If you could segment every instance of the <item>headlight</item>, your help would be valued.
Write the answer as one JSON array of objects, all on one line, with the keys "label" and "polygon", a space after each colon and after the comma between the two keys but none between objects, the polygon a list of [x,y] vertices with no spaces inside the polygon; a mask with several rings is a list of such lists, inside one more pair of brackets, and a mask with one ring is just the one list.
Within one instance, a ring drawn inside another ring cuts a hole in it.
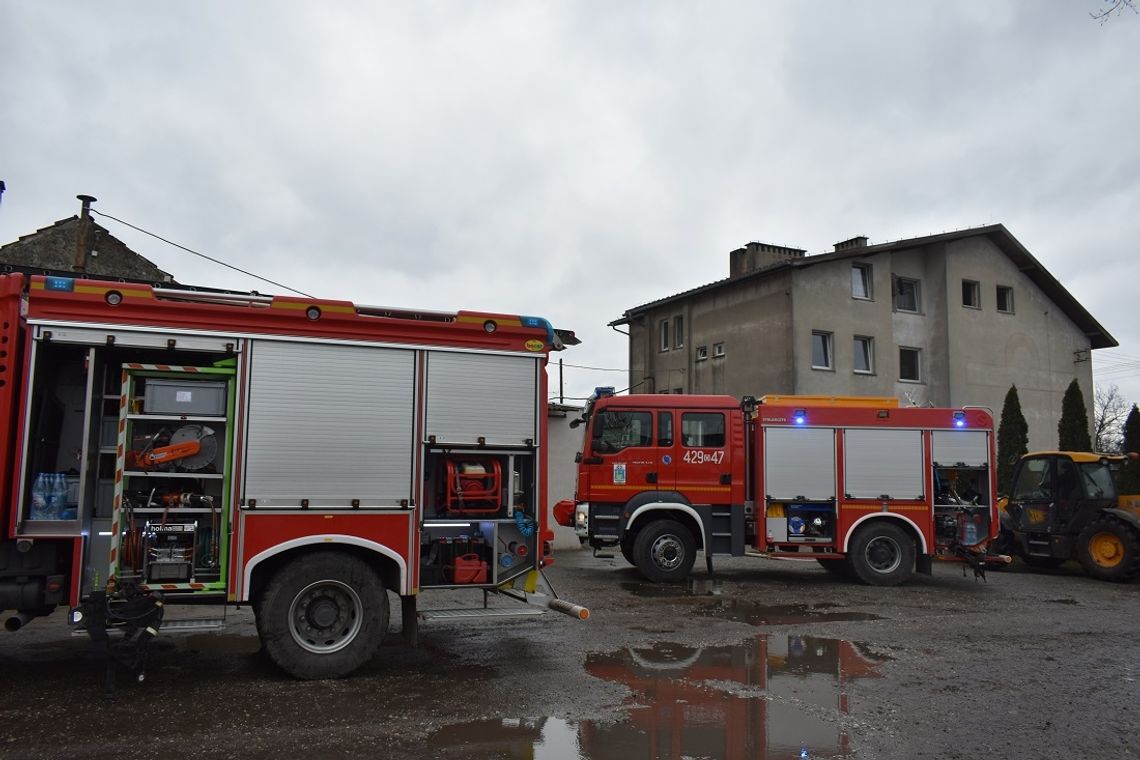
[{"label": "headlight", "polygon": [[575,524],[579,527],[583,527],[586,525],[588,516],[587,508],[583,506],[576,507],[575,516]]}]

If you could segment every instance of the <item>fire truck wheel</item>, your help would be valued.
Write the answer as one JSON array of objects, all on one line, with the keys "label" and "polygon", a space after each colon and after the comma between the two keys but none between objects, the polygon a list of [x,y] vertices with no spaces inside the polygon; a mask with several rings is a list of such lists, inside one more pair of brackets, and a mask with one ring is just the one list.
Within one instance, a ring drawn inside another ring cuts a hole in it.
[{"label": "fire truck wheel", "polygon": [[696,542],[690,531],[681,523],[671,520],[657,520],[642,528],[638,533],[632,548],[634,563],[643,576],[651,582],[679,582],[687,578],[695,560]]},{"label": "fire truck wheel", "polygon": [[891,586],[900,584],[912,575],[915,564],[915,540],[899,525],[879,519],[862,526],[852,539],[849,556],[854,574],[863,584],[879,586]]},{"label": "fire truck wheel", "polygon": [[365,562],[354,556],[336,552],[322,552],[293,560],[283,566],[269,582],[260,601],[258,627],[264,649],[278,666],[294,677],[310,680],[344,677],[374,657],[388,626],[388,599],[382,581]]},{"label": "fire truck wheel", "polygon": [[854,572],[851,566],[849,559],[817,559],[817,561],[823,569],[825,569],[828,573],[837,577],[850,579],[854,577]]},{"label": "fire truck wheel", "polygon": [[1077,556],[1084,570],[1090,576],[1101,580],[1116,581],[1127,581],[1140,573],[1140,538],[1132,528],[1119,520],[1108,516],[1103,516],[1090,523],[1079,535],[1077,541]]},{"label": "fire truck wheel", "polygon": [[627,534],[621,539],[619,546],[622,555],[630,565],[636,565],[636,561],[633,552],[633,538]]}]

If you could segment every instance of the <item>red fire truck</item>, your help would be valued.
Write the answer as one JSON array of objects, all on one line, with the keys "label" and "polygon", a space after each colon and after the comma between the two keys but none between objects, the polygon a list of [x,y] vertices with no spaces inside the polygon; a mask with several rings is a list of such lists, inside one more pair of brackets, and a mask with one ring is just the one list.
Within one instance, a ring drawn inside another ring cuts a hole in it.
[{"label": "red fire truck", "polygon": [[532,614],[550,608],[585,618],[587,611],[552,597],[540,571],[552,561],[546,513],[546,364],[548,353],[576,340],[539,318],[476,312],[413,312],[359,306],[346,302],[36,275],[0,274],[0,481],[4,532],[0,539],[0,607],[9,631],[64,604],[98,643],[118,627],[137,643],[132,666],[140,674],[144,648],[172,602],[251,604],[267,654],[284,670],[302,679],[345,676],[374,654],[388,625],[388,590],[400,596],[404,635],[414,644],[418,619],[505,611],[498,606],[473,610],[416,610],[420,590],[449,588],[499,592],[529,603],[504,609]]},{"label": "red fire truck", "polygon": [[935,558],[969,563],[980,574],[986,561],[1009,561],[1002,557],[986,557],[986,546],[999,530],[995,501],[993,416],[983,408],[903,408],[890,398],[765,397],[761,399],[690,395],[615,395],[602,388],[586,406],[582,421],[588,424],[579,457],[576,499],[557,503],[554,516],[598,550],[613,546],[651,582],[678,581],[688,577],[698,550],[703,550],[710,573],[714,556],[761,556],[817,560],[825,569],[875,586],[904,583],[915,570],[929,574]]}]

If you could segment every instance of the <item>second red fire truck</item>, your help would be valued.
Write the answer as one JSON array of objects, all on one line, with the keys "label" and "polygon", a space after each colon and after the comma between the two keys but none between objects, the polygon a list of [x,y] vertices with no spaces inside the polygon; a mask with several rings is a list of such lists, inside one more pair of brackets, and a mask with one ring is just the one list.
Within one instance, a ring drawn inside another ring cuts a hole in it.
[{"label": "second red fire truck", "polygon": [[546,519],[546,365],[548,353],[573,340],[539,318],[494,313],[402,311],[335,301],[13,273],[0,275],[0,608],[10,631],[65,604],[97,643],[107,645],[109,630],[121,629],[138,645],[123,658],[140,677],[146,643],[163,625],[163,613],[172,603],[250,604],[267,654],[283,669],[303,679],[344,676],[372,657],[389,623],[389,592],[399,598],[404,634],[413,640],[418,619],[504,613],[510,609],[417,610],[418,595],[427,589],[482,590],[511,595],[525,602],[512,611],[554,609],[584,618],[586,610],[542,594],[552,538]]},{"label": "second red fire truck", "polygon": [[892,398],[766,397],[762,399],[691,395],[615,395],[601,388],[584,409],[586,431],[578,462],[576,499],[555,505],[557,521],[571,526],[598,551],[613,546],[651,582],[678,581],[687,577],[700,550],[711,573],[714,557],[756,554],[771,557],[816,560],[827,570],[874,586],[904,583],[916,571],[930,574],[934,559],[969,563],[978,573],[985,569],[987,543],[998,534],[992,413],[982,408],[903,408]]}]

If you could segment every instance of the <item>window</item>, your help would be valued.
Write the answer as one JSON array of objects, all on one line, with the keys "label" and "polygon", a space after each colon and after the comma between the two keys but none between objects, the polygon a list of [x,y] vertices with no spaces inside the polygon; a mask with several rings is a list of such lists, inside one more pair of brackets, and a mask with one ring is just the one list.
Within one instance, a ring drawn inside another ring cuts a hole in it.
[{"label": "window", "polygon": [[683,388],[679,387],[677,387],[672,390],[672,393],[676,395],[680,395],[684,392]]},{"label": "window", "polygon": [[1004,286],[998,285],[996,289],[996,295],[997,311],[1005,313],[1014,313],[1014,307],[1013,288],[1009,286]]},{"label": "window", "polygon": [[708,357],[708,350],[706,346],[700,346],[696,348],[695,361],[705,361]]},{"label": "window", "polygon": [[899,311],[917,313],[920,311],[920,284],[918,280],[901,277],[897,277],[896,282],[895,309]]},{"label": "window", "polygon": [[921,349],[914,348],[900,347],[899,352],[899,377],[900,381],[911,382],[922,382],[921,363]]},{"label": "window", "polygon": [[725,354],[725,350],[724,343],[722,342],[720,343],[715,343],[714,345],[713,354],[714,358],[722,358]]},{"label": "window", "polygon": [[853,344],[853,368],[854,372],[864,374],[872,374],[874,370],[873,338],[865,336],[855,336]]},{"label": "window", "polygon": [[660,339],[659,344],[659,351],[667,351],[671,348],[670,337],[670,323],[668,319],[660,321],[659,326]]},{"label": "window", "polygon": [[720,413],[682,413],[682,444],[687,447],[723,447],[725,443],[725,426],[724,415]]},{"label": "window", "polygon": [[977,308],[981,308],[980,295],[980,285],[977,281],[969,280],[962,280],[962,304],[964,307]]},{"label": "window", "polygon": [[852,285],[852,297],[857,299],[870,300],[872,297],[872,267],[868,264],[854,264],[851,271]]},{"label": "window", "polygon": [[673,416],[672,412],[658,412],[658,424],[657,445],[660,447],[671,447],[673,444]]},{"label": "window", "polygon": [[832,334],[828,332],[812,331],[812,369],[832,369]]},{"label": "window", "polygon": [[673,348],[680,348],[684,346],[684,317],[679,315],[674,317],[673,334]]},{"label": "window", "polygon": [[591,449],[595,453],[613,453],[628,447],[651,445],[652,416],[650,412],[641,412],[606,410],[597,418],[592,431],[593,444]]}]

